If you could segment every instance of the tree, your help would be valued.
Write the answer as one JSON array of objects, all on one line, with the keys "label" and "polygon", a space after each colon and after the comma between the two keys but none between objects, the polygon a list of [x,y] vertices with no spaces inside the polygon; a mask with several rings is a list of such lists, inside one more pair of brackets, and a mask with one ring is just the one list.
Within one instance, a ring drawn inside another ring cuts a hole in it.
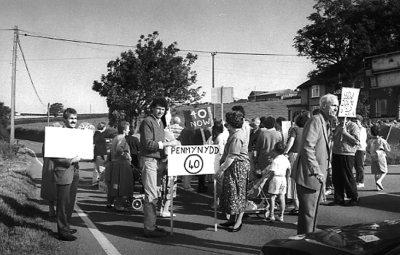
[{"label": "tree", "polygon": [[54,116],[55,117],[56,117],[63,112],[64,108],[63,104],[59,103],[54,103],[50,105],[50,109],[49,110],[50,114]]},{"label": "tree", "polygon": [[159,33],[154,32],[146,37],[141,35],[134,51],[130,50],[121,53],[120,57],[115,60],[110,61],[107,65],[108,71],[106,75],[102,75],[100,81],[94,81],[92,89],[97,92],[102,96],[106,98],[109,111],[109,115],[110,125],[115,125],[121,120],[125,120],[131,123],[142,113],[148,110],[149,105],[154,97],[161,96],[166,97],[171,104],[178,103],[196,102],[204,95],[199,93],[201,87],[194,87],[197,75],[196,72],[191,70],[191,68],[198,56],[188,52],[184,58],[176,54],[180,51],[175,42],[165,47],[162,41],[158,39]]},{"label": "tree", "polygon": [[307,18],[312,22],[298,31],[297,35],[294,39],[294,46],[300,55],[309,57],[313,63],[317,65],[317,69],[309,74],[310,78],[323,74],[326,69],[336,66],[343,85],[352,85],[353,79],[353,73],[363,67],[363,59],[367,56],[398,50],[400,49],[400,5],[400,1],[396,0],[318,0],[314,7],[316,11]]},{"label": "tree", "polygon": [[11,110],[9,107],[5,106],[3,102],[0,102],[0,138],[5,139],[9,137],[9,135],[7,129],[9,127],[11,118]]}]

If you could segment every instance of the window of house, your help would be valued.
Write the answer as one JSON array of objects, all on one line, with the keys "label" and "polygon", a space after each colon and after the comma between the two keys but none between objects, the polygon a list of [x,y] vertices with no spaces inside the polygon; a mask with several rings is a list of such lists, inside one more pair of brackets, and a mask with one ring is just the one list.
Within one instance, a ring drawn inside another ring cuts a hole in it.
[{"label": "window of house", "polygon": [[375,108],[376,117],[388,116],[387,115],[387,99],[376,99]]},{"label": "window of house", "polygon": [[313,85],[311,88],[311,96],[312,98],[319,97],[320,95],[320,86],[318,85]]}]

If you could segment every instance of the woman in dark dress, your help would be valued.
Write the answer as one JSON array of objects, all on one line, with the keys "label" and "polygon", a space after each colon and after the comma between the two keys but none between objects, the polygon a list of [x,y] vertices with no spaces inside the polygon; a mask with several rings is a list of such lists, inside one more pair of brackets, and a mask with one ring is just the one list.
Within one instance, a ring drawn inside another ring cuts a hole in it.
[{"label": "woman in dark dress", "polygon": [[221,165],[219,170],[217,173],[217,177],[223,180],[222,192],[220,198],[220,208],[222,212],[230,215],[229,219],[226,223],[221,223],[220,226],[225,227],[233,227],[229,229],[232,232],[240,231],[242,226],[242,219],[246,206],[246,185],[247,177],[250,167],[247,146],[245,143],[246,135],[242,128],[244,121],[243,113],[236,111],[226,113],[226,126],[229,132],[229,137],[225,146],[224,153],[221,159]]}]

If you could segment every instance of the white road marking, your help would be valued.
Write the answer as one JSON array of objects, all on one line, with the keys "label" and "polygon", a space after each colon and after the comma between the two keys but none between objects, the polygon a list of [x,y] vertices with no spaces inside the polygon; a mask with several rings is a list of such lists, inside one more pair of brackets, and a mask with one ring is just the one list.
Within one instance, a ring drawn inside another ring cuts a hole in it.
[{"label": "white road marking", "polygon": [[[78,216],[83,220],[87,227],[103,249],[107,255],[121,255],[119,252],[113,245],[102,233],[89,218],[87,214],[76,204],[75,203],[75,208],[74,208],[77,213]],[[25,148],[32,152],[37,162],[42,166],[43,166],[42,162],[37,158],[35,152],[27,147]]]}]

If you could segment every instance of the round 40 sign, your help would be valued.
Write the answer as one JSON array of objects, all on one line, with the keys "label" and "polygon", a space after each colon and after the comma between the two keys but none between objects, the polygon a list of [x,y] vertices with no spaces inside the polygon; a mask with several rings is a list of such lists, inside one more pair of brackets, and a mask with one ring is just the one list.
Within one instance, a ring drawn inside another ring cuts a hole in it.
[{"label": "round 40 sign", "polygon": [[219,163],[220,155],[218,146],[212,145],[204,145],[202,146],[178,146],[169,148],[168,157],[168,176],[192,175],[213,174],[219,169]]},{"label": "round 40 sign", "polygon": [[192,154],[188,156],[187,157],[184,163],[184,167],[186,171],[190,174],[196,174],[200,172],[203,168],[204,164],[202,157],[201,157],[197,154]]}]

